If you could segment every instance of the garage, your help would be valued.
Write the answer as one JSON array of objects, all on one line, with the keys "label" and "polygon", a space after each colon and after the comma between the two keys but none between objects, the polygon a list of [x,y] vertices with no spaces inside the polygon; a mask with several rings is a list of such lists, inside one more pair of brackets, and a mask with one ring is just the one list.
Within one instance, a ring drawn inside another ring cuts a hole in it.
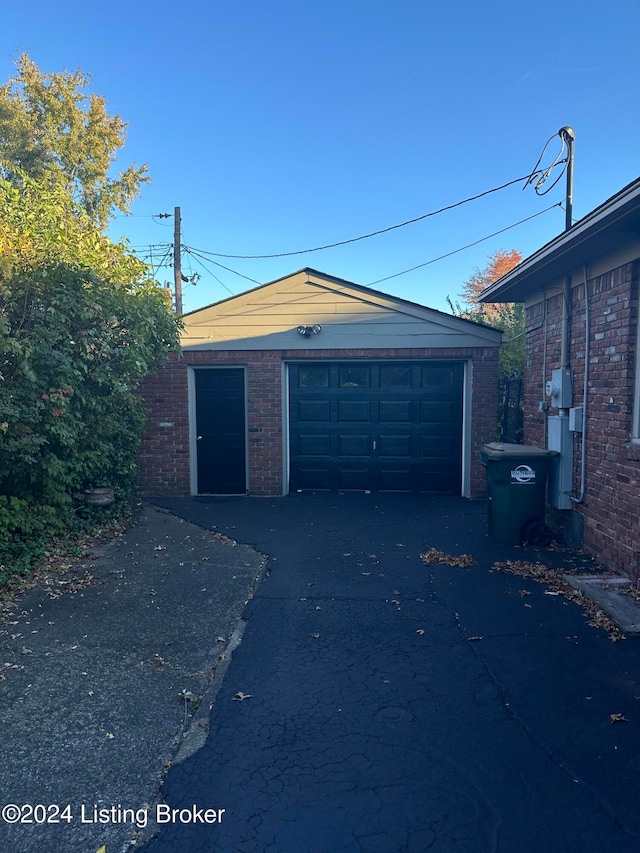
[{"label": "garage", "polygon": [[461,483],[463,393],[464,363],[418,362],[317,363],[289,365],[290,413],[290,490],[344,490],[429,492],[460,494]]},{"label": "garage", "polygon": [[480,447],[496,438],[498,394],[498,348],[503,337],[500,331],[309,268],[186,314],[180,353],[174,353],[156,376],[148,377],[141,389],[149,415],[140,460],[140,490],[152,494],[246,494],[265,497],[314,490],[423,493],[476,497],[486,490],[486,474],[480,462]]}]

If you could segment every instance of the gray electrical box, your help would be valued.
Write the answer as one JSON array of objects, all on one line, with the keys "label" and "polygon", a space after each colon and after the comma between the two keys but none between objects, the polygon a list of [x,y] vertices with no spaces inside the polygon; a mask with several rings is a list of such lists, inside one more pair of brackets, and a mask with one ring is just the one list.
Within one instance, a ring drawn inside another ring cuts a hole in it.
[{"label": "gray electrical box", "polygon": [[564,415],[548,417],[548,448],[559,452],[560,455],[553,459],[548,478],[548,499],[551,506],[560,509],[568,509],[572,507],[570,496],[572,492],[573,436],[569,429],[569,417]]},{"label": "gray electrical box", "polygon": [[569,409],[569,430],[572,432],[583,433],[583,407],[574,407]]},{"label": "gray electrical box", "polygon": [[552,407],[561,408],[569,408],[572,403],[571,370],[567,369],[558,369],[552,371],[552,380],[546,383],[546,394],[550,399],[550,403]]}]

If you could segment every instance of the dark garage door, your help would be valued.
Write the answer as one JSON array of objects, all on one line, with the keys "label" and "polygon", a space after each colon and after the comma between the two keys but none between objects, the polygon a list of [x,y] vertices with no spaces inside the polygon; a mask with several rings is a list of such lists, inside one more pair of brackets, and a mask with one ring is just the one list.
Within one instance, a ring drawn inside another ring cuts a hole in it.
[{"label": "dark garage door", "polygon": [[463,364],[438,362],[407,363],[381,362],[377,363],[317,363],[290,365],[290,490],[353,490],[461,493]]}]

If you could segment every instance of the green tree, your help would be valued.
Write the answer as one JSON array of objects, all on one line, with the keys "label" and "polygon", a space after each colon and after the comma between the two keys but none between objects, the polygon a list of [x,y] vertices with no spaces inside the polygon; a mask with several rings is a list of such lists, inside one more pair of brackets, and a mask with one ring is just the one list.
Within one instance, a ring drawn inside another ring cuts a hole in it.
[{"label": "green tree", "polygon": [[79,70],[73,72],[43,73],[25,52],[16,62],[17,73],[0,88],[0,149],[4,161],[0,165],[0,176],[20,186],[24,174],[40,182],[62,187],[77,208],[85,213],[94,224],[103,230],[116,209],[125,213],[148,179],[146,166],[138,167],[133,164],[112,178],[111,173],[119,149],[124,145],[127,125],[120,117],[108,115],[105,99],[85,91],[90,81],[89,76]]},{"label": "green tree", "polygon": [[180,322],[171,312],[162,291],[148,278],[148,270],[123,243],[112,243],[103,230],[114,210],[125,210],[145,179],[143,171],[131,168],[113,180],[108,173],[117,149],[124,141],[124,122],[107,116],[104,101],[91,95],[84,106],[79,89],[88,82],[84,74],[43,75],[25,55],[19,63],[19,76],[0,89],[0,304],[0,583],[15,566],[29,564],[45,541],[69,531],[77,521],[83,489],[98,486],[112,487],[120,498],[127,498],[133,487],[145,413],[135,390],[144,376],[158,369],[172,349],[178,348]]}]

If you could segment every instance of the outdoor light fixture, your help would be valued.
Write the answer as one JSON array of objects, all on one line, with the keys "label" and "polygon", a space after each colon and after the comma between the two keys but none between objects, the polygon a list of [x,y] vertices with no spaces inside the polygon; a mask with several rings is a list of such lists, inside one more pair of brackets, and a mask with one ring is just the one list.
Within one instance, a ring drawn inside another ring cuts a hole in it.
[{"label": "outdoor light fixture", "polygon": [[305,337],[309,337],[312,335],[318,335],[322,330],[322,326],[315,324],[310,326],[308,325],[301,325],[297,327],[297,331],[301,336]]}]

